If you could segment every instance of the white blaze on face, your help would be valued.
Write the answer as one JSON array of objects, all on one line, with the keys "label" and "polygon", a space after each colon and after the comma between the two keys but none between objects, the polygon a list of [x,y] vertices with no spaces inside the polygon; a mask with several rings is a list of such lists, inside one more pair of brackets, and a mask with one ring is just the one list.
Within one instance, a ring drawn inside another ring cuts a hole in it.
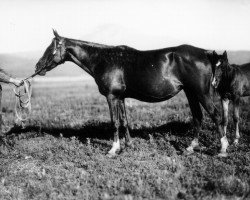
[{"label": "white blaze on face", "polygon": [[212,83],[213,88],[215,85],[216,87],[216,82],[217,82],[215,77],[214,76]]},{"label": "white blaze on face", "polygon": [[216,63],[216,67],[220,66],[221,65],[221,61],[219,61]]},{"label": "white blaze on face", "polygon": [[[215,87],[217,83],[217,81],[215,77],[214,77],[212,81],[212,86]],[[221,65],[221,61],[220,60],[216,63],[216,67],[219,67]]]}]

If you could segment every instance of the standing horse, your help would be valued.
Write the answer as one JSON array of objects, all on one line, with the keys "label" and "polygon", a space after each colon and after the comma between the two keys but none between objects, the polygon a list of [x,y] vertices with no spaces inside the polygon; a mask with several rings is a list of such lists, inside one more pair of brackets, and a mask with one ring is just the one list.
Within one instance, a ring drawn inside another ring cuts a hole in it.
[{"label": "standing horse", "polygon": [[240,137],[239,130],[239,105],[241,97],[250,96],[250,63],[245,64],[241,65],[234,65],[236,64],[230,65],[228,62],[226,51],[223,55],[225,60],[221,62],[220,65],[216,66],[214,73],[214,78],[212,82],[213,87],[215,87],[221,98],[223,121],[222,121],[224,132],[224,136],[221,140],[222,146],[220,156],[227,156],[226,150],[229,144],[226,136],[228,121],[228,112],[229,100],[231,100],[233,104],[233,117],[235,125],[236,131],[236,136],[234,142],[235,145],[237,145]]},{"label": "standing horse", "polygon": [[185,92],[189,102],[194,121],[196,137],[187,149],[189,152],[193,152],[193,148],[198,146],[198,134],[201,128],[202,114],[200,104],[203,106],[217,126],[217,130],[222,134],[222,130],[219,124],[219,114],[212,101],[210,93],[211,91],[212,69],[219,60],[220,56],[213,52],[187,45],[162,49],[146,51],[141,51],[125,46],[110,46],[72,39],[59,36],[55,30],[54,33],[55,37],[47,48],[43,55],[37,63],[35,74],[44,75],[49,71],[66,61],[70,61],[75,63],[92,76],[98,86],[100,93],[106,97],[110,111],[111,120],[114,130],[114,141],[111,149],[109,155],[115,155],[117,150],[120,149],[119,134],[121,132],[125,133],[125,143],[127,146],[131,145],[131,138],[129,132],[124,100],[126,98],[134,98],[142,101],[151,102],[160,102],[169,99],[174,96],[183,89]]}]

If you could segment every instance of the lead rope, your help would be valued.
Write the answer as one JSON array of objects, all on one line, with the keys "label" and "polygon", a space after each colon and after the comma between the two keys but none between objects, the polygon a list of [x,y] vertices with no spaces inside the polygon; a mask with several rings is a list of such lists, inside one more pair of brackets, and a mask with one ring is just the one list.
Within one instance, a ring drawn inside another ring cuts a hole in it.
[{"label": "lead rope", "polygon": [[[23,86],[24,86],[22,91],[21,86],[16,86],[16,88],[13,88],[16,98],[15,105],[15,112],[17,119],[17,121],[20,121],[22,125],[23,129],[25,127],[25,123],[29,118],[31,111],[31,100],[32,88],[30,82],[26,79],[24,79],[23,82],[24,82]],[[21,98],[25,96],[28,98],[25,101]],[[25,114],[21,112],[25,110]]]}]

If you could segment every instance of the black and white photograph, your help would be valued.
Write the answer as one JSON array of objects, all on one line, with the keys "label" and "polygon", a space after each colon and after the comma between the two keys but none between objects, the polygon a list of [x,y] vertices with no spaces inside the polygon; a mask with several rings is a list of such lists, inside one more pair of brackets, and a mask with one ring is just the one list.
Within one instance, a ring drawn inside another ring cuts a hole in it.
[{"label": "black and white photograph", "polygon": [[0,200],[116,200],[182,200],[237,200],[250,199],[250,0],[70,0],[0,0],[0,174]]}]

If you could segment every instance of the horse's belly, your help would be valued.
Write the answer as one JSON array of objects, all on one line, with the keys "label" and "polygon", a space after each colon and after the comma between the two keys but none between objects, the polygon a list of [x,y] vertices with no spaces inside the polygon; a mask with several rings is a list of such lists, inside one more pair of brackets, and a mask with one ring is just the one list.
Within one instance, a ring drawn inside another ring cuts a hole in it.
[{"label": "horse's belly", "polygon": [[128,87],[128,90],[127,97],[134,98],[142,101],[151,102],[158,102],[166,100],[171,98],[177,94],[182,89],[182,85],[177,79],[171,78],[173,79],[165,79],[161,81],[155,82],[149,85],[146,81],[138,87],[138,85],[134,85],[134,87]]}]

